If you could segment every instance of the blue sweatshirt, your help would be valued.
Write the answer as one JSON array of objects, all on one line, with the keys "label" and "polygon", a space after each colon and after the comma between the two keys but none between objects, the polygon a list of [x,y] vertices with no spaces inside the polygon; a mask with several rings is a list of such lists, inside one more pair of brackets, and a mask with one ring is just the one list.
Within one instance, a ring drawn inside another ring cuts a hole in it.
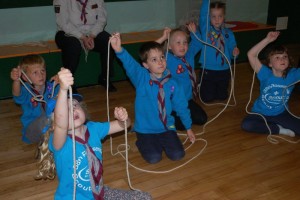
[{"label": "blue sweatshirt", "polygon": [[[166,130],[164,125],[161,121],[159,117],[159,112],[157,95],[158,95],[159,88],[157,84],[151,84],[151,80],[149,71],[140,64],[124,49],[120,52],[116,52],[117,57],[121,60],[126,71],[127,75],[130,79],[136,90],[135,107],[135,118],[133,130],[139,133],[151,134],[155,134],[165,132]],[[175,130],[174,118],[171,114],[172,110],[176,111],[176,112],[180,117],[186,129],[190,129],[192,123],[187,101],[183,90],[181,86],[171,77],[163,86],[165,94],[165,103],[167,119],[167,128],[170,130]],[[166,72],[162,75],[165,76]]]},{"label": "blue sweatshirt", "polygon": [[[172,53],[168,51],[167,60],[167,67],[170,71],[172,75],[173,78],[180,84],[181,84],[184,90],[185,94],[185,96],[188,101],[193,98],[192,88],[192,84],[190,79],[188,70],[185,63],[180,58],[176,56]],[[202,47],[202,43],[195,37],[193,33],[191,35],[191,41],[189,45],[189,48],[185,56],[186,61],[188,62],[190,66],[194,69],[195,62],[195,58],[196,54],[200,51]],[[200,33],[196,32],[197,37],[201,39]]]},{"label": "blue sweatshirt", "polygon": [[[209,12],[209,0],[203,0],[202,3],[200,10],[199,23],[199,25],[203,41],[212,44],[212,42],[210,38],[212,34],[217,34],[221,33],[222,34],[225,41],[224,48],[224,52],[230,63],[233,58],[233,50],[236,46],[236,41],[233,33],[230,29],[223,27],[219,30],[214,29],[209,20],[207,26],[207,19],[210,19]],[[222,59],[221,61],[222,56],[220,52],[219,55],[216,55],[218,50],[212,47],[206,45],[201,52],[200,60],[198,61],[202,64],[202,68],[204,68],[210,70],[225,70],[229,69],[229,66],[226,60],[225,61],[223,65],[222,64]]]},{"label": "blue sweatshirt", "polygon": [[[27,143],[30,143],[29,139],[25,136],[26,128],[27,130],[28,125],[40,116],[41,116],[42,112],[43,112],[42,103],[34,100],[33,97],[27,90],[23,85],[21,88],[21,92],[19,96],[14,96],[13,99],[15,103],[21,105],[22,110],[23,112],[21,117],[21,121],[23,126],[22,131],[22,140]],[[52,92],[53,84],[49,82],[46,82],[45,89],[45,91],[43,95],[43,100],[47,102],[50,101]],[[54,92],[54,97],[56,96],[59,90],[59,85],[57,85]],[[29,89],[30,88],[32,87],[28,84],[30,83],[25,83]]]}]

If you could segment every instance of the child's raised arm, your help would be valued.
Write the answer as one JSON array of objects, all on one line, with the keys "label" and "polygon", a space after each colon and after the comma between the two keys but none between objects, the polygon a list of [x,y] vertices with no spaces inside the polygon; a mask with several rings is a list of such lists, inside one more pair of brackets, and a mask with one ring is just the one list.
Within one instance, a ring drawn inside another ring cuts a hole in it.
[{"label": "child's raised arm", "polygon": [[115,52],[121,52],[122,50],[121,44],[121,40],[120,33],[116,33],[112,35],[110,39],[112,48],[113,48]]},{"label": "child's raised arm", "polygon": [[73,85],[74,81],[72,74],[68,69],[62,68],[60,72],[58,74],[60,85],[60,89],[59,91],[55,109],[54,112],[54,133],[53,144],[56,150],[59,150],[64,144],[66,140],[69,124],[69,115],[68,96],[68,92],[69,86]]},{"label": "child's raised arm", "polygon": [[11,72],[10,76],[13,81],[12,86],[12,94],[15,96],[19,96],[21,91],[21,84],[19,79],[21,76],[21,71],[20,66],[17,67],[12,69]]},{"label": "child's raised arm", "polygon": [[266,37],[250,49],[247,54],[248,55],[248,59],[251,66],[257,74],[259,72],[262,66],[262,64],[260,60],[258,58],[258,54],[259,54],[261,50],[269,44],[277,39],[280,33],[281,32],[275,31],[273,32],[269,32]]},{"label": "child's raised arm", "polygon": [[160,44],[161,44],[168,39],[169,35],[171,31],[171,29],[167,27],[166,27],[163,32],[163,35],[159,38],[156,40],[154,41],[156,42]]},{"label": "child's raised arm", "polygon": [[128,114],[125,108],[121,107],[116,107],[114,111],[114,115],[116,120],[110,122],[110,127],[109,134],[113,134],[114,133],[119,132],[125,129],[124,123],[126,120],[127,124],[127,127],[129,127],[131,122],[128,116]]},{"label": "child's raised arm", "polygon": [[54,82],[59,83],[59,78],[57,74],[53,76],[50,78],[50,81],[56,81]]},{"label": "child's raised arm", "polygon": [[190,22],[186,24],[187,29],[191,32],[196,33],[197,29],[197,27],[195,23],[194,22]]}]

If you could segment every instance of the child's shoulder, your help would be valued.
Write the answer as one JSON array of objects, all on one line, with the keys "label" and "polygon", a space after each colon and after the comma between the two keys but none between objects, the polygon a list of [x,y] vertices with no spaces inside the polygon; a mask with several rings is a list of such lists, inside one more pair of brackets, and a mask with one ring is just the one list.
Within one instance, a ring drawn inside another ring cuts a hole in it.
[{"label": "child's shoulder", "polygon": [[224,27],[223,29],[223,33],[224,33],[226,39],[230,38],[230,36],[234,36],[234,32],[229,28]]},{"label": "child's shoulder", "polygon": [[109,122],[103,122],[87,121],[85,125],[87,126],[88,130],[93,132],[94,131],[99,132],[102,134],[100,135],[108,133],[110,124]]},{"label": "child's shoulder", "polygon": [[300,77],[300,68],[296,67],[291,67],[288,71],[287,75],[290,75],[299,77],[299,79],[300,79],[299,75]]}]

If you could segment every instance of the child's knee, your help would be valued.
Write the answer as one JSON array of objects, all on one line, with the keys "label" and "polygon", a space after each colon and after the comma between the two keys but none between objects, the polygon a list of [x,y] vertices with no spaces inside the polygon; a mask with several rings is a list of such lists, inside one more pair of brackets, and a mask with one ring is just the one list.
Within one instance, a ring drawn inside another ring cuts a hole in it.
[{"label": "child's knee", "polygon": [[253,125],[254,124],[244,119],[241,124],[241,129],[248,132],[252,132],[254,128]]},{"label": "child's knee", "polygon": [[146,161],[151,164],[154,164],[160,162],[162,159],[162,155],[156,154],[150,154],[146,155],[142,155],[145,161]]},{"label": "child's knee", "polygon": [[181,160],[185,155],[185,151],[184,150],[182,151],[177,151],[170,153],[167,155],[169,159],[174,161]]},{"label": "child's knee", "polygon": [[207,94],[201,93],[200,97],[201,95],[201,99],[204,103],[208,103],[211,102],[215,100],[214,97],[214,95],[212,94]]}]

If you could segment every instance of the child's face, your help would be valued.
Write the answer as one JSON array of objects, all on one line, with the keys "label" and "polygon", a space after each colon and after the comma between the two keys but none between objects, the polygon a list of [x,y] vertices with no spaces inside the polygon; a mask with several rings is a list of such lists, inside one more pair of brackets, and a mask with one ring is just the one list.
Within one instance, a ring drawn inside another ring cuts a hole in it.
[{"label": "child's face", "polygon": [[146,62],[143,62],[143,66],[147,69],[157,77],[159,78],[162,77],[163,72],[166,70],[166,62],[164,54],[161,50],[155,49],[151,49],[148,54],[148,58]]},{"label": "child's face", "polygon": [[169,48],[173,53],[175,56],[180,57],[184,57],[188,49],[188,40],[186,35],[187,34],[181,31],[176,31],[172,36],[170,40]]},{"label": "child's face", "polygon": [[74,128],[76,129],[84,124],[86,120],[86,116],[84,111],[80,104],[77,100],[73,99],[73,108],[71,108],[70,100],[69,103],[69,130],[73,129],[72,128],[72,124],[71,109],[73,109]]},{"label": "child's face", "polygon": [[270,61],[269,66],[274,70],[277,72],[282,72],[288,68],[289,64],[289,58],[287,54],[288,53],[283,53],[281,54],[275,54],[270,57]]},{"label": "child's face", "polygon": [[225,17],[224,9],[218,8],[212,8],[210,11],[210,20],[212,25],[216,28],[220,28],[224,21]]},{"label": "child's face", "polygon": [[[45,84],[46,78],[46,71],[45,66],[38,64],[34,64],[27,67],[26,74],[30,80],[31,80],[33,85],[37,87],[46,85]],[[23,79],[24,77],[26,81],[26,79],[24,76]]]}]

